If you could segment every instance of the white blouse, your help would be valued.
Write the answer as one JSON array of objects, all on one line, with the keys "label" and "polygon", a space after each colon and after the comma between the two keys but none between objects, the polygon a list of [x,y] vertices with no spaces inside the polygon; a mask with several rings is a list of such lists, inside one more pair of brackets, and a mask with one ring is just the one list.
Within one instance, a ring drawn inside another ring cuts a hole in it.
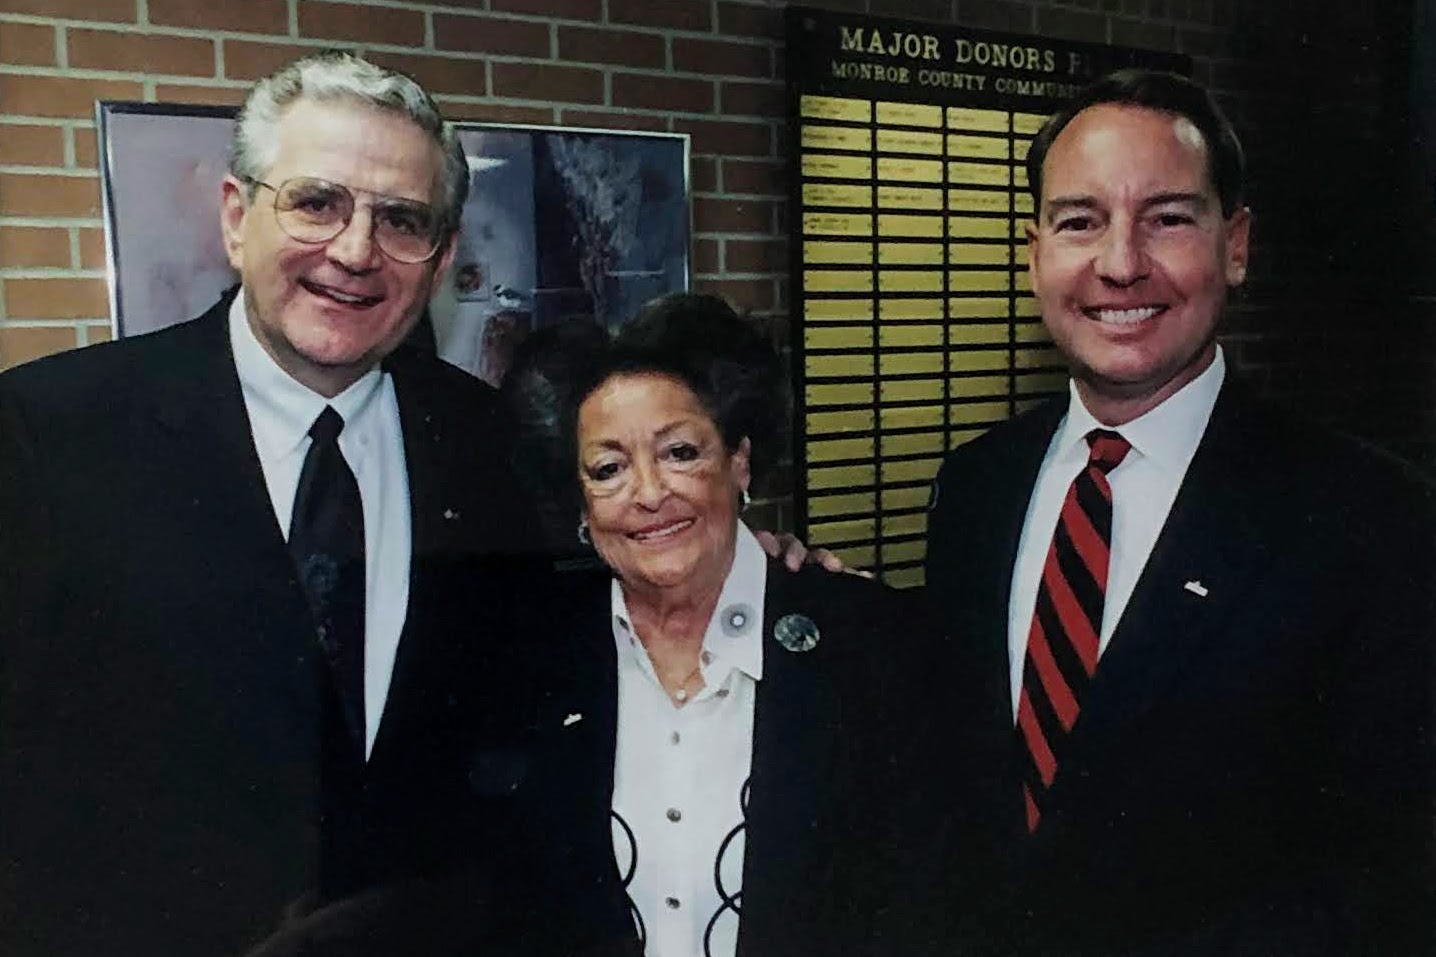
[{"label": "white blouse", "polygon": [[680,708],[662,687],[644,647],[633,632],[619,583],[612,586],[613,633],[618,649],[618,721],[611,821],[615,858],[630,899],[647,957],[733,957],[736,951],[745,846],[745,818],[756,691],[762,676],[762,624],[767,558],[749,530],[739,522],[734,559],[703,640],[701,668],[704,687]]}]

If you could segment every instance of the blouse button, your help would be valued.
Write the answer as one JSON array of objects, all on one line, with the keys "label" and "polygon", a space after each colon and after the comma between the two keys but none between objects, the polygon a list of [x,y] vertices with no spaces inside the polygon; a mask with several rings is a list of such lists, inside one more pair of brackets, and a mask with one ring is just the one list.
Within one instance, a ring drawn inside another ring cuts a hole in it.
[{"label": "blouse button", "polygon": [[679,899],[670,896],[665,899],[665,903],[668,908],[674,910],[679,909],[680,905]]},{"label": "blouse button", "polygon": [[682,814],[680,810],[676,808],[669,808],[666,813],[667,820],[676,823],[682,820]]}]

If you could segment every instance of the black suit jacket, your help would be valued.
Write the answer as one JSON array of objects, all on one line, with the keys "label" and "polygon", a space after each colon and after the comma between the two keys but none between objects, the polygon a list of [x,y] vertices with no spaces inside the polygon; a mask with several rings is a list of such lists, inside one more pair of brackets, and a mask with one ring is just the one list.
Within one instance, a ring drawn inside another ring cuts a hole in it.
[{"label": "black suit jacket", "polygon": [[1006,638],[1010,581],[1027,505],[1046,447],[1065,411],[1064,401],[1015,420],[952,453],[939,474],[929,529],[927,584],[945,619],[951,669],[963,682],[946,738],[956,743],[953,786],[974,797],[962,860],[976,865],[960,895],[987,912],[977,940],[1003,953],[1398,954],[1430,953],[1432,832],[1431,667],[1436,534],[1431,488],[1400,465],[1356,444],[1276,415],[1228,380],[1153,551],[1084,699],[1037,834],[1025,835],[1016,767]]},{"label": "black suit jacket", "polygon": [[[808,568],[794,575],[771,563],[764,608],[764,671],[756,699],[738,954],[747,957],[805,954],[897,953],[886,945],[906,932],[907,864],[913,857],[892,843],[913,770],[908,762],[914,746],[909,685],[925,666],[921,624],[909,599],[863,579]],[[636,948],[633,918],[614,856],[610,825],[617,718],[617,664],[609,610],[609,576],[601,573],[574,577],[555,621],[542,627],[537,672],[541,690],[526,749],[521,755],[517,798],[526,824],[517,835],[516,863],[508,881],[515,953],[619,953]],[[818,624],[820,643],[806,654],[787,651],[773,638],[773,623],[789,612],[804,614]],[[692,862],[707,874],[713,861]]]},{"label": "black suit jacket", "polygon": [[[376,882],[440,867],[458,845],[469,795],[456,728],[482,726],[469,712],[479,706],[485,637],[511,589],[501,559],[533,530],[508,468],[507,432],[488,388],[434,358],[401,349],[387,360],[398,397],[410,483],[413,542],[409,608],[380,731],[367,767],[322,748],[325,723],[335,717],[330,682],[262,476],[227,339],[227,297],[203,317],[164,331],[35,362],[0,376],[0,802],[0,951],[9,954],[149,953],[211,955],[237,951],[273,927],[294,899],[328,900]],[[476,624],[451,620],[452,605],[431,594],[451,559],[477,553],[494,559],[468,596]]]}]

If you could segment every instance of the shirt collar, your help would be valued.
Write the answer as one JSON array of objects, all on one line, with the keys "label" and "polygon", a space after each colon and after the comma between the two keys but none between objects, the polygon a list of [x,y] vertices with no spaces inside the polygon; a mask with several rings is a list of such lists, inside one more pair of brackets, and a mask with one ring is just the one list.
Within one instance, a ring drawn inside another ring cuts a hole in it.
[{"label": "shirt collar", "polygon": [[1162,470],[1181,476],[1192,458],[1208,423],[1225,377],[1225,364],[1223,350],[1217,345],[1214,361],[1203,372],[1153,409],[1115,429],[1100,423],[1090,412],[1082,401],[1074,382],[1069,381],[1070,405],[1059,431],[1054,449],[1060,460],[1086,459],[1088,454],[1085,436],[1094,429],[1117,431],[1131,444],[1133,451]]},{"label": "shirt collar", "polygon": [[248,321],[243,288],[234,298],[229,313],[229,335],[237,372],[250,414],[255,440],[262,458],[273,459],[292,453],[302,446],[314,421],[326,405],[333,407],[345,421],[347,434],[353,435],[357,424],[374,408],[384,374],[380,368],[374,367],[334,398],[327,398],[313,391],[293,378],[280,367],[258,341]]},{"label": "shirt collar", "polygon": [[[750,530],[740,520],[737,524],[734,557],[703,639],[703,674],[723,673],[730,668],[741,671],[756,681],[762,679],[763,659],[762,635],[767,566],[766,555]],[[632,633],[629,615],[620,582],[615,577],[611,584],[611,610],[613,634],[620,654],[629,653],[625,649],[641,648],[636,635]]]}]

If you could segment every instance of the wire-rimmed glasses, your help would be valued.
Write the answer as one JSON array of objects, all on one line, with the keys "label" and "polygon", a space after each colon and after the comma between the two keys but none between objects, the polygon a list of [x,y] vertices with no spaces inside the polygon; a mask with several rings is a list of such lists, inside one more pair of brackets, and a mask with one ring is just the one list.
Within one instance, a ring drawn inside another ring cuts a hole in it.
[{"label": "wire-rimmed glasses", "polygon": [[315,177],[292,177],[275,186],[249,177],[248,182],[274,192],[273,207],[277,223],[288,236],[304,244],[326,243],[338,236],[350,223],[356,207],[355,192],[366,193],[374,197],[371,207],[372,235],[380,250],[394,261],[412,264],[428,260],[438,251],[443,239],[441,218],[432,206],[417,201],[370,192]]}]

